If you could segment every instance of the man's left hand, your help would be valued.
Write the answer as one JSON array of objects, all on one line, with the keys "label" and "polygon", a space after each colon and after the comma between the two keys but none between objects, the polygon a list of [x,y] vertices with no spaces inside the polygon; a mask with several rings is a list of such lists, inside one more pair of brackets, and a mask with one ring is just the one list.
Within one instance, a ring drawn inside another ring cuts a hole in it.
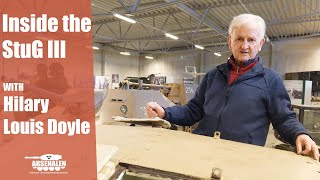
[{"label": "man's left hand", "polygon": [[297,154],[300,155],[300,154],[304,155],[308,155],[313,156],[313,158],[319,161],[319,152],[318,147],[314,141],[307,135],[305,134],[300,134],[302,135],[298,135],[296,141]]}]

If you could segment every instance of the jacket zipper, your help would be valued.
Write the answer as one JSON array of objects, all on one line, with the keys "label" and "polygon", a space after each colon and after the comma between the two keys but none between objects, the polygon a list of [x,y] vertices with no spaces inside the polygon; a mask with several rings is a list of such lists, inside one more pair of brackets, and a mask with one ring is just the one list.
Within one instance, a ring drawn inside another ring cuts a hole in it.
[{"label": "jacket zipper", "polygon": [[[226,95],[226,100],[221,112],[219,116],[218,124],[215,132],[215,135],[217,131],[220,135],[219,129],[221,124],[221,117],[224,110],[227,104],[229,96],[230,89],[230,85],[228,85]],[[237,66],[236,73],[238,75],[237,78],[239,75],[239,70],[240,66]]]},{"label": "jacket zipper", "polygon": [[[230,90],[230,86],[238,82],[236,80],[230,85],[228,84],[227,90],[226,95],[226,99],[223,107],[219,116],[218,123],[217,127],[214,133],[214,135],[218,133],[220,137],[221,132],[220,134],[219,130],[221,123],[222,120],[221,119],[222,114],[228,102]],[[239,66],[237,66],[237,69],[236,74],[239,75]],[[224,71],[223,74],[227,77],[226,73]],[[228,79],[227,82],[228,83]]]},{"label": "jacket zipper", "polygon": [[[230,90],[230,85],[228,84],[226,95],[226,99],[223,107],[219,116],[217,127],[214,133],[214,135],[219,134],[220,137],[221,132],[220,134],[219,130],[221,123],[221,117],[224,110],[227,104],[229,96]],[[239,71],[239,66],[237,66],[237,72],[236,72],[238,75]],[[224,71],[223,74],[227,77],[226,73]],[[227,84],[229,80],[227,78]]]},{"label": "jacket zipper", "polygon": [[218,132],[220,133],[219,130],[221,123],[221,117],[224,110],[227,104],[229,96],[230,90],[230,85],[228,85],[226,96],[226,99],[223,107],[219,116],[218,124],[216,129],[215,133]]}]

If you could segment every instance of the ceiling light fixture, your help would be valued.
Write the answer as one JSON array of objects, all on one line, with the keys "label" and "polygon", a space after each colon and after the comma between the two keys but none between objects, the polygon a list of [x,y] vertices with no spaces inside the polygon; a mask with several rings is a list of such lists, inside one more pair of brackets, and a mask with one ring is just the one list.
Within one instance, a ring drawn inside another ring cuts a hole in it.
[{"label": "ceiling light fixture", "polygon": [[180,39],[178,37],[168,33],[165,33],[165,36],[171,38],[175,40],[176,40]]},{"label": "ceiling light fixture", "polygon": [[154,57],[150,56],[145,56],[145,58],[150,59],[154,59]]},{"label": "ceiling light fixture", "polygon": [[215,52],[214,55],[218,56],[222,56],[221,55],[219,52]]},{"label": "ceiling light fixture", "polygon": [[121,55],[125,55],[129,56],[131,54],[128,52],[120,52]]},{"label": "ceiling light fixture", "polygon": [[132,23],[136,23],[136,21],[130,18],[124,16],[117,13],[114,13],[113,15],[118,18],[126,21]]},{"label": "ceiling light fixture", "polygon": [[93,46],[92,49],[99,50],[99,47]]},{"label": "ceiling light fixture", "polygon": [[205,48],[199,45],[195,45],[196,48],[203,50]]}]

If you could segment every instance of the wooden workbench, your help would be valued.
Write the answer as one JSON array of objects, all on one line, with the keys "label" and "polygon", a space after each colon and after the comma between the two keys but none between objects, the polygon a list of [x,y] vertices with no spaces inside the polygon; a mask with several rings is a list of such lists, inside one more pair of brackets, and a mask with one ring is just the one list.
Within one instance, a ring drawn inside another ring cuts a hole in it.
[{"label": "wooden workbench", "polygon": [[211,178],[212,168],[220,168],[222,171],[222,180],[278,180],[285,180],[283,179],[298,180],[305,179],[312,180],[316,180],[320,179],[320,163],[314,160],[309,157],[299,156],[292,152],[283,151],[279,150],[218,139],[214,139],[210,137],[201,136],[179,131],[175,131],[157,128],[120,126],[97,126],[97,143],[117,146],[119,149],[113,157],[112,161],[122,164],[129,164],[133,166],[143,167],[151,169],[155,172],[159,170],[162,171],[183,174],[187,176],[201,178]]}]

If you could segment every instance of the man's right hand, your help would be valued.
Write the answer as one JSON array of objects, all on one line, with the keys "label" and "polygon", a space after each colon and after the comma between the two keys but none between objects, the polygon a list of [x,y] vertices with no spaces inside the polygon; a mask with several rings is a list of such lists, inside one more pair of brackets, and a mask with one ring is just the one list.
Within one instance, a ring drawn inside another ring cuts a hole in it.
[{"label": "man's right hand", "polygon": [[149,102],[149,104],[148,102],[146,106],[147,116],[149,118],[157,117],[161,118],[164,118],[165,114],[165,112],[163,108],[158,104],[155,102]]}]

